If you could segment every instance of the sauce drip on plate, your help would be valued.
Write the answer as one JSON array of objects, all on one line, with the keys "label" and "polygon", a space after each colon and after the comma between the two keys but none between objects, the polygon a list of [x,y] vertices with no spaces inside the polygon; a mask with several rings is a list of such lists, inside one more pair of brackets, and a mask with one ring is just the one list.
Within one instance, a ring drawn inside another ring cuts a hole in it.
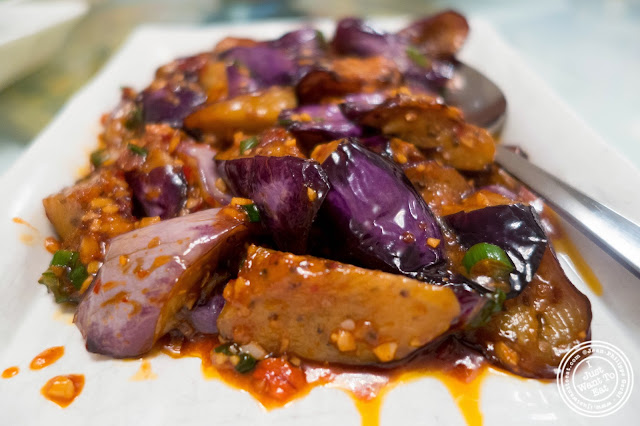
[{"label": "sauce drip on plate", "polygon": [[[246,374],[237,373],[232,366],[218,363],[213,349],[220,344],[216,336],[198,336],[190,340],[173,336],[161,342],[161,350],[172,357],[196,357],[201,359],[203,375],[209,379],[218,378],[234,387],[247,391],[267,409],[278,408],[309,393],[315,387],[325,385],[342,389],[352,396],[361,415],[363,426],[378,426],[380,418],[380,411],[385,394],[398,384],[423,378],[436,378],[445,385],[468,424],[474,426],[483,424],[480,410],[480,387],[488,369],[483,357],[452,338],[426,350],[396,368],[327,366],[313,363],[304,363],[300,368],[280,358],[268,359],[280,364],[275,368],[271,364],[267,370],[276,372],[266,377],[260,373],[260,362],[254,371]],[[304,380],[295,379],[298,371],[304,372]]]},{"label": "sauce drip on plate", "polygon": [[603,288],[601,283],[574,243],[570,239],[561,225],[559,215],[546,205],[544,205],[541,214],[546,230],[550,237],[553,248],[558,252],[567,255],[575,267],[580,277],[587,285],[595,295],[602,296],[603,292]]},{"label": "sauce drip on plate", "polygon": [[30,369],[35,370],[39,370],[44,368],[54,363],[64,355],[64,346],[55,346],[57,347],[52,347],[45,350],[39,354],[31,361],[30,365]]},{"label": "sauce drip on plate", "polygon": [[31,229],[35,231],[37,231],[37,228],[36,228],[32,225],[23,219],[18,217],[13,217],[12,220],[14,223],[24,225]]},{"label": "sauce drip on plate", "polygon": [[6,369],[2,372],[1,376],[3,379],[7,379],[11,378],[15,376],[19,373],[19,369],[17,366],[13,366]]},{"label": "sauce drip on plate", "polygon": [[71,375],[56,376],[49,380],[41,389],[41,394],[47,399],[57,404],[61,407],[64,408],[71,404],[82,391],[84,386],[85,380],[84,375],[70,374]]},{"label": "sauce drip on plate", "polygon": [[137,381],[154,380],[159,376],[152,371],[151,364],[148,360],[142,360],[139,370],[129,379],[132,381]]}]

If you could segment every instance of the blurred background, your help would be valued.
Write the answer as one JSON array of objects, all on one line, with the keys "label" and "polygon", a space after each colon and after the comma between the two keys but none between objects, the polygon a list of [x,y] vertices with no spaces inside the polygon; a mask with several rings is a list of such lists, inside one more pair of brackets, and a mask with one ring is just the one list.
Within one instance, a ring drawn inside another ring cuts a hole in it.
[{"label": "blurred background", "polygon": [[406,15],[415,18],[446,8],[455,8],[470,17],[481,17],[490,22],[503,37],[560,96],[575,111],[608,142],[640,168],[640,0],[451,0],[320,0],[181,0],[138,0],[36,1],[0,0],[0,175],[6,170],[56,114],[73,93],[83,86],[123,43],[134,28],[144,24],[213,25],[216,23],[281,18],[343,17],[347,15],[376,16]]}]

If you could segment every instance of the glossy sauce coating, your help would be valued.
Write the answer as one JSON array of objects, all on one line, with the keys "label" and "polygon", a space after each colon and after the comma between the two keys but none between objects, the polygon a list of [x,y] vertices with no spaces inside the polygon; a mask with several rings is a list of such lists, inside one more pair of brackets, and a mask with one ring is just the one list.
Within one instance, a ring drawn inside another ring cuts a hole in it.
[{"label": "glossy sauce coating", "polygon": [[44,246],[47,251],[52,254],[56,253],[60,248],[60,242],[54,237],[49,237],[45,238],[44,242]]}]

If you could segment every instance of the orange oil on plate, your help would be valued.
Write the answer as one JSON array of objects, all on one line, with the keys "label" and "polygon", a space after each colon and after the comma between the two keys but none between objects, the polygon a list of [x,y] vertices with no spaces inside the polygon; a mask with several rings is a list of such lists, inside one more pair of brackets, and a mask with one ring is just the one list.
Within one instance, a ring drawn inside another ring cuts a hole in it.
[{"label": "orange oil on plate", "polygon": [[1,376],[3,379],[7,379],[11,378],[15,376],[19,373],[19,367],[15,366],[13,366],[6,369],[2,372]]},{"label": "orange oil on plate", "polygon": [[50,379],[41,389],[41,394],[47,399],[64,408],[71,404],[82,391],[85,383],[84,375],[78,374],[66,375],[56,376]]},{"label": "orange oil on plate", "polygon": [[147,360],[142,360],[142,361],[138,370],[130,379],[132,381],[139,381],[154,380],[158,378],[157,374],[152,371],[151,363]]},{"label": "orange oil on plate", "polygon": [[[487,372],[492,370],[485,361],[478,362],[471,368],[453,364],[454,358],[434,358],[428,354],[422,359],[414,360],[405,365],[392,370],[360,368],[350,369],[334,366],[308,364],[303,367],[306,377],[306,383],[277,398],[265,394],[255,383],[255,375],[237,373],[231,368],[221,368],[216,364],[213,349],[220,344],[216,337],[203,336],[195,341],[184,340],[177,343],[169,340],[163,341],[160,350],[173,358],[188,357],[201,358],[203,375],[208,379],[220,379],[233,387],[247,391],[267,409],[278,408],[309,393],[315,387],[326,385],[344,390],[351,395],[362,418],[362,426],[378,426],[380,421],[380,412],[386,393],[398,384],[429,377],[436,378],[446,386],[469,426],[482,426],[483,418],[480,408],[480,389]],[[460,355],[454,350],[451,354]]]},{"label": "orange oil on plate", "polygon": [[547,229],[553,246],[555,250],[568,256],[575,267],[579,275],[595,295],[600,296],[603,294],[603,287],[599,280],[578,249],[566,234],[561,224],[558,214],[546,205],[544,205],[541,217],[546,220],[550,229]]},{"label": "orange oil on plate", "polygon": [[35,370],[39,370],[44,368],[54,363],[64,355],[64,346],[55,346],[57,347],[52,347],[45,350],[39,354],[31,361],[30,365],[30,369]]}]

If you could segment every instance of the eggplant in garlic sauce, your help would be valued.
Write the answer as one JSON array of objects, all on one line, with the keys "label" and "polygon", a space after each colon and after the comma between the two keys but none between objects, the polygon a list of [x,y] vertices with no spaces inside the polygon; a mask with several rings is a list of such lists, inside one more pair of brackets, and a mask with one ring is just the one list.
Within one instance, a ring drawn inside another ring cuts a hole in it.
[{"label": "eggplant in garlic sauce", "polygon": [[563,355],[573,346],[590,338],[591,303],[565,276],[537,213],[514,180],[504,180],[493,162],[496,142],[488,132],[465,121],[461,110],[445,105],[437,93],[451,76],[454,55],[465,39],[469,28],[463,16],[450,10],[415,22],[397,33],[382,33],[353,17],[340,21],[331,42],[313,28],[304,28],[267,42],[227,37],[210,51],[176,60],[159,68],[151,84],[140,92],[124,88],[120,105],[103,117],[98,149],[91,154],[92,171],[74,185],[44,199],[44,207],[61,243],[41,281],[60,303],[78,304],[75,319],[89,351],[120,358],[137,357],[149,352],[164,336],[187,341],[215,335],[212,356],[229,359],[239,376],[295,360],[295,368],[308,362],[368,368],[396,368],[450,340],[503,369],[525,377],[552,378]]}]

